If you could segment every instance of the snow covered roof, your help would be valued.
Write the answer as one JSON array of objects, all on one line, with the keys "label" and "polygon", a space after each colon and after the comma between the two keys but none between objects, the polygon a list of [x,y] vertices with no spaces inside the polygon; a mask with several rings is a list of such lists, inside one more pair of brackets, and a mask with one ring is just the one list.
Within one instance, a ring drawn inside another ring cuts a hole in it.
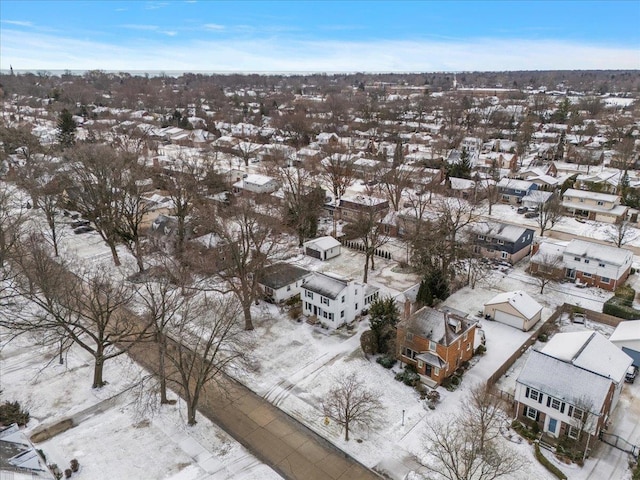
[{"label": "snow covered roof", "polygon": [[640,320],[629,320],[620,322],[612,334],[609,339],[611,342],[622,341],[636,340],[640,340]]},{"label": "snow covered roof", "polygon": [[544,308],[524,291],[514,291],[512,292],[506,292],[498,294],[484,305],[492,305],[504,303],[507,303],[514,307],[521,315],[527,319],[531,319],[537,315],[543,309]]},{"label": "snow covered roof", "polygon": [[[451,309],[447,311],[438,310],[425,306],[410,316],[408,320],[402,322],[407,331],[445,346],[449,346],[457,338],[477,324],[464,318],[464,314],[459,314]],[[455,327],[456,323],[461,327],[456,331]]]},{"label": "snow covered roof", "polygon": [[314,292],[331,299],[336,299],[347,286],[349,282],[348,280],[338,278],[314,271],[305,281],[301,288]]},{"label": "snow covered roof", "polygon": [[563,197],[580,198],[584,199],[616,203],[620,203],[620,196],[616,195],[590,191],[574,189],[568,189],[564,192]]},{"label": "snow covered roof", "polygon": [[533,230],[528,228],[518,226],[509,224],[497,223],[483,223],[474,227],[474,231],[481,234],[485,234],[486,236],[511,242],[515,242],[529,230],[533,235]]},{"label": "snow covered roof", "polygon": [[242,180],[246,183],[250,183],[256,185],[264,185],[276,180],[273,178],[265,175],[257,174],[249,174]]},{"label": "snow covered roof", "polygon": [[342,244],[337,240],[331,236],[324,236],[305,242],[304,245],[306,247],[311,247],[311,248],[325,251],[340,245]]},{"label": "snow covered roof", "polygon": [[516,381],[522,384],[574,405],[591,406],[592,413],[599,414],[608,394],[611,382],[607,379],[589,371],[580,368],[539,351],[531,351],[521,372]]},{"label": "snow covered roof", "polygon": [[525,191],[530,189],[534,183],[528,181],[512,179],[508,178],[502,178],[497,185],[499,187],[511,189],[521,190]]},{"label": "snow covered roof", "polygon": [[358,204],[370,206],[379,205],[388,201],[385,199],[364,195],[358,195],[354,196],[343,196],[340,201],[345,201]]},{"label": "snow covered roof", "polygon": [[554,335],[541,351],[545,354],[611,380],[618,384],[624,378],[627,368],[632,364],[632,359],[602,335],[594,331],[580,331],[578,332],[565,332]]},{"label": "snow covered roof", "polygon": [[583,257],[591,259],[599,260],[605,263],[612,265],[622,266],[630,262],[633,257],[633,253],[628,250],[607,245],[604,245],[577,239],[574,239],[570,241],[565,250],[566,255],[577,257]]},{"label": "snow covered roof", "polygon": [[[533,190],[523,197],[521,201],[526,202],[526,201],[540,204],[544,204],[550,199],[553,194],[554,193],[546,191],[538,190]],[[553,177],[548,177],[555,181],[556,179]]]},{"label": "snow covered roof", "polygon": [[[9,478],[14,478],[14,472],[17,478],[23,478],[19,473],[25,473],[24,478],[32,478],[36,479],[40,478],[53,479],[52,475],[45,466],[44,462],[22,430],[15,423],[0,430],[0,472],[6,473]],[[3,473],[2,478],[6,478]]]},{"label": "snow covered roof", "polygon": [[260,276],[259,283],[273,289],[278,289],[291,284],[307,276],[310,272],[303,268],[283,262],[267,266]]}]

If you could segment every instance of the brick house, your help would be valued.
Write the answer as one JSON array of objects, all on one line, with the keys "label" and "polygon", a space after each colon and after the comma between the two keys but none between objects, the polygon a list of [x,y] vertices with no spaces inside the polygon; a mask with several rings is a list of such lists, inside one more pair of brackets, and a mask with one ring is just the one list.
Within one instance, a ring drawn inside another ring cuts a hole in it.
[{"label": "brick house", "polygon": [[397,331],[397,357],[403,363],[414,366],[421,377],[421,381],[430,386],[437,386],[445,379],[451,376],[462,363],[471,359],[474,353],[474,345],[477,322],[469,320],[460,312],[438,310],[428,307],[423,307],[398,324]]},{"label": "brick house", "polygon": [[389,209],[389,200],[363,195],[357,195],[355,196],[344,196],[339,201],[339,214],[342,219],[346,221],[354,221],[361,215],[373,215],[380,221],[387,213]]}]

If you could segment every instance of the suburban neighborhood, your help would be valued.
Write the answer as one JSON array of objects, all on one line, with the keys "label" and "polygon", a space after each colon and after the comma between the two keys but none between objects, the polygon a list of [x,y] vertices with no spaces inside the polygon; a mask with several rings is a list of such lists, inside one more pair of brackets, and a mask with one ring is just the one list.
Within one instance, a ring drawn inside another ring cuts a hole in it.
[{"label": "suburban neighborhood", "polygon": [[[400,73],[164,73],[13,71],[0,73],[0,479],[199,479],[586,480],[637,480],[640,476],[640,81],[638,70],[609,69]],[[165,33],[138,25],[138,31]],[[209,33],[225,30],[209,23]]]}]

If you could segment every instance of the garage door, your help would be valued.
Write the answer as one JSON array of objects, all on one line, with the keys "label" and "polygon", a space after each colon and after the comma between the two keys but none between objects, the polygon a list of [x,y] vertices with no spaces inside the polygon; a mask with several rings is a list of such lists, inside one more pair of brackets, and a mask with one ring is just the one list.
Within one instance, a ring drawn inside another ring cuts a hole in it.
[{"label": "garage door", "polygon": [[495,320],[502,323],[509,325],[522,330],[524,322],[522,318],[505,312],[496,310],[495,313]]}]

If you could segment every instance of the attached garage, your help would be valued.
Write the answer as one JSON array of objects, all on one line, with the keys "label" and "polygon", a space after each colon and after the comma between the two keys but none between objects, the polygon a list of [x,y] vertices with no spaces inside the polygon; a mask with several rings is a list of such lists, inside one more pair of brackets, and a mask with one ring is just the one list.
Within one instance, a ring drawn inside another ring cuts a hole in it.
[{"label": "attached garage", "polygon": [[610,341],[633,359],[633,365],[640,367],[640,320],[627,320],[625,321],[621,321],[614,331],[609,339]]},{"label": "attached garage", "polygon": [[525,292],[520,291],[502,293],[496,296],[484,305],[484,314],[486,318],[490,318],[496,321],[524,331],[530,330],[541,318],[542,311],[543,307],[539,304]]}]

